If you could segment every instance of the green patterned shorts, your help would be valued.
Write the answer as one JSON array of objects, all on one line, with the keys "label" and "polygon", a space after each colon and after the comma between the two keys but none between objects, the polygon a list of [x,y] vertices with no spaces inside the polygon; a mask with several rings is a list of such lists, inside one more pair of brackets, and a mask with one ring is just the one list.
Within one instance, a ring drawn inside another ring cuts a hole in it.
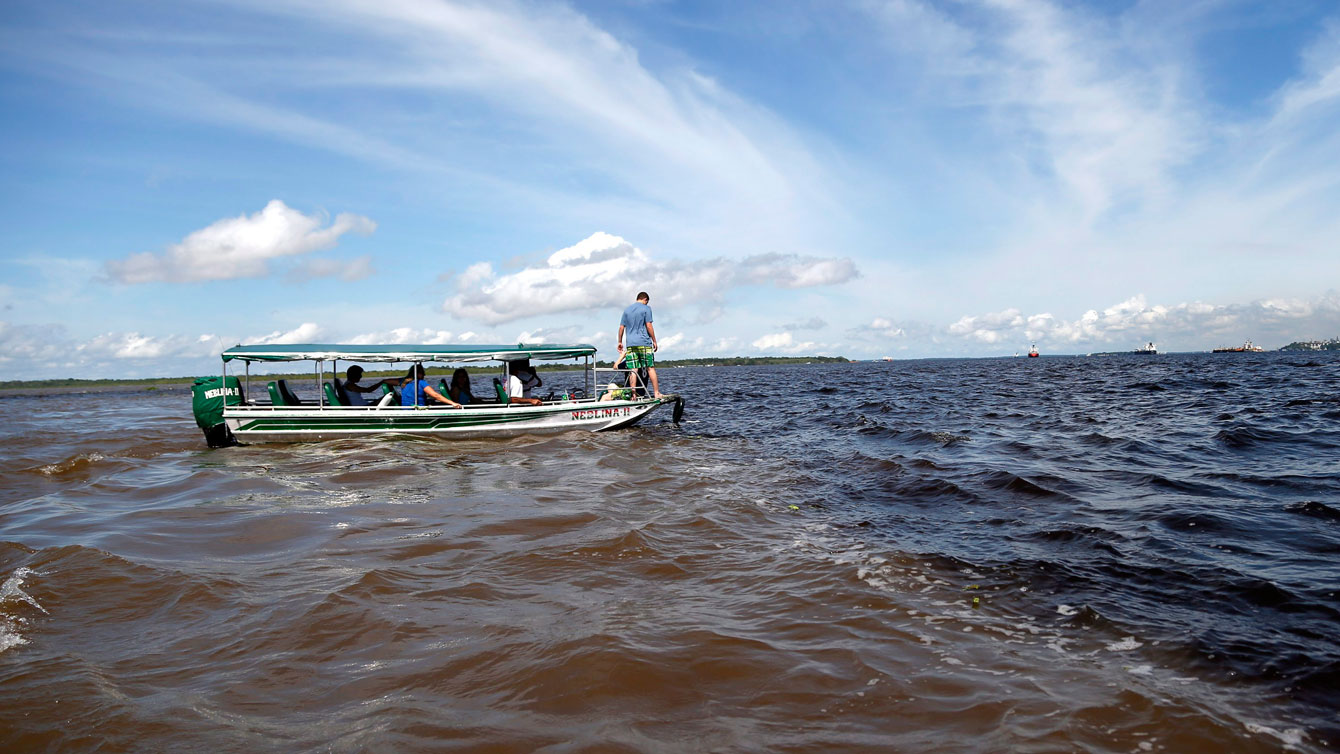
[{"label": "green patterned shorts", "polygon": [[654,349],[650,346],[631,346],[627,348],[624,363],[625,368],[630,369],[636,369],[644,367],[654,367]]}]

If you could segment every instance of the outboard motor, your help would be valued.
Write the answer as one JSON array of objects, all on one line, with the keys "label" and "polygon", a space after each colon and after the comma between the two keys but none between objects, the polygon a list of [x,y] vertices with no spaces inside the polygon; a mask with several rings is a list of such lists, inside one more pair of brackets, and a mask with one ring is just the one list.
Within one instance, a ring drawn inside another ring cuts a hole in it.
[{"label": "outboard motor", "polygon": [[217,376],[197,378],[193,384],[193,412],[198,425],[203,430],[209,448],[217,448],[233,446],[239,444],[223,420],[224,405],[239,405],[243,399],[238,378],[230,376],[225,379]]}]

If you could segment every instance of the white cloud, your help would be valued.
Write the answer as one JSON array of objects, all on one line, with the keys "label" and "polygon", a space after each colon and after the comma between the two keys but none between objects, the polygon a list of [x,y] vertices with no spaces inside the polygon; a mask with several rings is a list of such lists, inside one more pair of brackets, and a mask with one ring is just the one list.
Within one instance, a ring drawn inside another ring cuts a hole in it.
[{"label": "white cloud", "polygon": [[292,330],[284,331],[276,330],[266,335],[249,337],[244,342],[249,345],[318,343],[323,334],[323,329],[314,323],[303,323]]},{"label": "white cloud", "polygon": [[64,327],[57,325],[18,325],[0,320],[0,365],[9,366],[24,372],[41,370],[51,364],[69,357],[69,349]]},{"label": "white cloud", "polygon": [[905,329],[896,323],[886,318],[877,317],[869,324],[869,330],[875,334],[885,338],[895,338],[904,337],[906,333]]},{"label": "white cloud", "polygon": [[1025,323],[1018,309],[1008,309],[1001,312],[963,317],[948,327],[949,334],[972,338],[981,342],[991,344],[997,343],[1008,333],[1018,329]]},{"label": "white cloud", "polygon": [[[147,252],[134,254],[125,259],[108,261],[105,270],[112,280],[130,284],[157,282],[193,282],[263,277],[270,273],[270,260],[332,248],[346,232],[369,234],[375,230],[376,224],[366,217],[344,213],[337,215],[329,226],[322,227],[327,218],[323,214],[306,215],[275,199],[255,214],[223,219],[192,233],[162,254]],[[351,269],[357,270],[357,260]]]},{"label": "white cloud", "polygon": [[811,351],[819,347],[817,343],[811,341],[797,342],[790,331],[778,333],[767,334],[753,341],[751,345],[755,348],[761,350],[775,350],[790,353],[798,353],[804,351]]},{"label": "white cloud", "polygon": [[920,0],[891,0],[867,4],[876,19],[885,25],[898,46],[893,52],[920,60],[927,93],[938,107],[956,106],[988,115],[981,124],[1008,161],[998,167],[1023,171],[1012,179],[1031,190],[1022,195],[1036,203],[1040,192],[1048,192],[1045,213],[1070,213],[1070,220],[1086,225],[1115,207],[1142,202],[1166,191],[1171,170],[1194,155],[1203,125],[1188,101],[1177,95],[1181,72],[1175,65],[1142,65],[1134,53],[1145,42],[1113,19],[1039,0],[994,0],[978,13],[953,17]]},{"label": "white cloud", "polygon": [[364,255],[348,261],[320,258],[307,258],[292,267],[285,278],[290,282],[301,282],[322,278],[336,278],[345,282],[355,282],[369,277],[375,272],[372,266],[370,255]]},{"label": "white cloud", "polygon": [[1340,102],[1340,19],[1333,19],[1324,25],[1318,37],[1303,54],[1303,76],[1286,84],[1277,94],[1276,98],[1278,103],[1275,118],[1276,123],[1297,119],[1304,114]]},{"label": "white cloud", "polygon": [[1056,347],[1083,345],[1136,345],[1146,340],[1172,340],[1188,350],[1203,350],[1212,345],[1231,345],[1249,338],[1277,347],[1293,340],[1326,337],[1340,329],[1340,293],[1331,291],[1314,299],[1265,299],[1245,304],[1220,305],[1197,301],[1170,305],[1149,305],[1141,294],[1101,310],[1089,310],[1076,319],[1067,321],[1046,312],[1025,316],[1013,308],[994,313],[966,316],[946,328],[947,334],[988,344],[1034,341]]},{"label": "white cloud", "polygon": [[672,335],[659,337],[657,345],[658,347],[658,354],[668,351],[672,351],[678,346],[685,342],[686,336],[682,333],[677,333]]},{"label": "white cloud", "polygon": [[570,343],[579,340],[579,328],[573,325],[561,327],[545,327],[534,330],[522,331],[515,336],[515,343]]},{"label": "white cloud", "polygon": [[[458,0],[371,2],[352,0],[231,0],[140,23],[112,11],[90,14],[85,27],[64,25],[23,36],[21,53],[46,73],[177,118],[256,133],[308,149],[321,149],[389,168],[451,192],[454,204],[497,205],[559,217],[581,212],[590,223],[617,210],[623,224],[712,237],[731,230],[735,247],[754,252],[801,237],[820,238],[816,218],[845,211],[828,161],[815,158],[798,132],[767,108],[741,97],[693,62],[673,56],[649,66],[629,37],[620,38],[566,3]],[[245,36],[233,36],[229,24],[201,32],[220,5],[249,19]],[[182,56],[176,41],[190,35],[193,54]],[[344,107],[371,97],[377,107]]]},{"label": "white cloud", "polygon": [[782,325],[783,329],[792,331],[801,330],[815,330],[822,329],[828,326],[827,322],[821,318],[817,317],[812,317],[803,321],[789,323]]},{"label": "white cloud", "polygon": [[71,338],[63,326],[54,324],[32,325],[16,325],[0,320],[0,367],[8,379],[35,379],[62,376],[85,378],[139,376],[127,373],[126,361],[134,363],[132,371],[148,364],[176,359],[197,359],[218,354],[217,339],[212,334],[195,337],[173,335],[152,336],[134,332],[112,332],[100,334],[83,341]]},{"label": "white cloud", "polygon": [[474,333],[456,334],[450,331],[430,328],[416,328],[402,327],[356,335],[342,342],[359,345],[402,344],[442,345],[468,342],[474,338]]},{"label": "white cloud", "polygon": [[493,324],[542,315],[619,306],[630,303],[638,290],[651,292],[653,308],[661,301],[673,306],[694,305],[706,308],[718,306],[729,289],[746,285],[768,285],[787,289],[840,284],[859,275],[852,260],[777,254],[756,255],[737,261],[721,258],[691,262],[680,260],[658,261],[623,238],[599,231],[579,243],[551,254],[545,263],[500,276],[488,262],[469,266],[456,281],[457,293],[444,301],[443,310],[454,315]]}]

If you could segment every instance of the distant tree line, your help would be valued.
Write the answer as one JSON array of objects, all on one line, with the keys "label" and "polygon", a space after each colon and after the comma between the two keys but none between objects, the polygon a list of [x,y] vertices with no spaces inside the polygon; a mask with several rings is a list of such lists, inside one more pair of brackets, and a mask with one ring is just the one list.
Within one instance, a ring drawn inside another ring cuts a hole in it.
[{"label": "distant tree line", "polygon": [[1279,349],[1282,351],[1340,351],[1340,338],[1334,338],[1323,341],[1318,340],[1308,341],[1296,341],[1284,346]]}]

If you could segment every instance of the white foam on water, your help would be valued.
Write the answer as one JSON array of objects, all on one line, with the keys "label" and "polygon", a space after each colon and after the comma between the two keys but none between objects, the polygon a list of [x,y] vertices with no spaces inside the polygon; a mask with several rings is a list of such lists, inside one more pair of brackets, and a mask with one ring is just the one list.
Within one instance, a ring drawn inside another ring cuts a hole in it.
[{"label": "white foam on water", "polygon": [[[34,599],[22,590],[24,579],[34,571],[25,567],[19,567],[0,586],[0,608],[4,608],[13,603],[26,603],[45,614],[48,612]],[[20,627],[26,622],[21,617],[9,615],[8,611],[0,612],[0,652],[29,643],[19,632]]]},{"label": "white foam on water", "polygon": [[1248,722],[1244,724],[1248,731],[1257,734],[1263,734],[1275,737],[1285,744],[1286,748],[1296,747],[1302,744],[1304,737],[1303,729],[1295,728],[1278,729],[1261,724]]},{"label": "white foam on water", "polygon": [[103,460],[104,456],[96,452],[85,454],[79,454],[65,461],[59,463],[49,464],[41,467],[37,470],[43,474],[49,476],[69,471],[81,465],[92,463]]},{"label": "white foam on water", "polygon": [[1127,636],[1118,641],[1107,644],[1105,648],[1109,651],[1131,651],[1139,648],[1144,645],[1133,637]]},{"label": "white foam on water", "polygon": [[1079,609],[1065,604],[1061,604],[1057,606],[1057,611],[1060,615],[1067,616],[1072,616],[1078,614]]}]

